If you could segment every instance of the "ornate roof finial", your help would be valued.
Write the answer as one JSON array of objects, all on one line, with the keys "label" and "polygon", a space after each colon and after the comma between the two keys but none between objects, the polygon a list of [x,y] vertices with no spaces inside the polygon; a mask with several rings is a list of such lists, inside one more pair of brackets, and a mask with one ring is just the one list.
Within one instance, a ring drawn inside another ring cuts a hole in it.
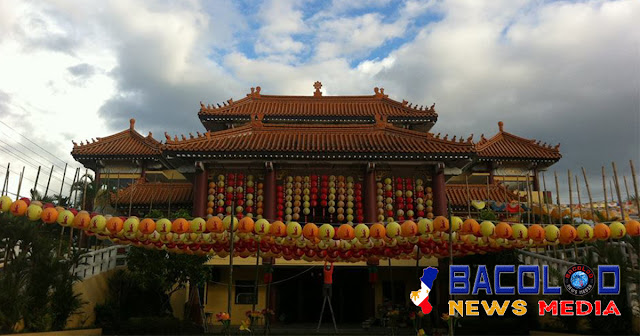
[{"label": "ornate roof finial", "polygon": [[198,137],[201,137],[203,135],[198,131],[196,132]]},{"label": "ornate roof finial", "polygon": [[455,142],[457,137],[458,136],[454,135],[451,141]]},{"label": "ornate roof finial", "polygon": [[134,130],[135,122],[136,120],[133,118],[131,118],[130,121],[130,130]]},{"label": "ornate roof finial", "polygon": [[440,137],[441,133],[438,133],[435,137],[438,139],[440,139]]},{"label": "ornate roof finial", "polygon": [[322,96],[322,92],[320,90],[322,87],[322,83],[320,81],[316,81],[313,85],[314,89],[315,87],[314,97],[320,97]]},{"label": "ornate roof finial", "polygon": [[409,101],[403,100],[402,102],[402,106],[405,107],[407,106],[408,102]]},{"label": "ornate roof finial", "polygon": [[230,105],[232,105],[234,102],[232,98],[231,97],[228,101],[227,99],[227,103]]},{"label": "ornate roof finial", "polygon": [[448,134],[445,134],[444,138],[442,139],[447,140],[448,140]]},{"label": "ornate roof finial", "polygon": [[435,102],[434,102],[429,109],[430,112],[435,112]]},{"label": "ornate roof finial", "polygon": [[189,133],[190,139],[192,139],[194,138],[194,136],[191,132]]},{"label": "ornate roof finial", "polygon": [[74,146],[74,147],[78,146],[78,145],[73,139],[72,142]]},{"label": "ornate roof finial", "polygon": [[472,142],[474,135],[475,134],[470,134],[470,135],[467,139],[467,143],[472,143]]},{"label": "ornate roof finial", "polygon": [[498,122],[499,130],[501,132],[503,132],[503,129],[504,123],[501,121]]},{"label": "ornate roof finial", "polygon": [[205,107],[205,106],[201,100],[200,103],[201,109],[204,109]]},{"label": "ornate roof finial", "polygon": [[555,150],[559,150],[560,146],[560,143],[558,143],[554,148]]},{"label": "ornate roof finial", "polygon": [[187,139],[186,138],[184,134],[181,134],[181,137],[183,141]]},{"label": "ornate roof finial", "polygon": [[148,133],[148,137],[147,135],[148,138],[152,138],[152,133],[150,130]]},{"label": "ornate roof finial", "polygon": [[168,142],[172,141],[171,140],[171,138],[169,134],[167,134],[169,133],[165,131],[164,134],[167,141]]}]

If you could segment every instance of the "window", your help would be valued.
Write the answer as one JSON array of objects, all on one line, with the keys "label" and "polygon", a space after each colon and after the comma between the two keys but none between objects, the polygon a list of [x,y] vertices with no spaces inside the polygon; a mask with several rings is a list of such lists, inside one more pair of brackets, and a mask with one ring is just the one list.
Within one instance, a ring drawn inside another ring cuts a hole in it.
[{"label": "window", "polygon": [[254,300],[257,305],[257,298],[254,297],[254,281],[250,280],[237,280],[235,283],[235,304],[254,304]]}]

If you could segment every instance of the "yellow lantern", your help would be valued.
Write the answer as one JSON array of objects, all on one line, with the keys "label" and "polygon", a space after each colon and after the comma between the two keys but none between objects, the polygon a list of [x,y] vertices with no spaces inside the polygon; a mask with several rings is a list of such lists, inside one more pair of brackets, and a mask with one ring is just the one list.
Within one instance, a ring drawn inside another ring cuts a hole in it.
[{"label": "yellow lantern", "polygon": [[433,230],[433,223],[430,219],[424,218],[423,218],[418,221],[417,226],[418,224],[418,231],[421,235],[425,235],[432,232]]},{"label": "yellow lantern", "polygon": [[355,235],[359,240],[363,240],[368,238],[370,233],[370,231],[368,227],[364,224],[357,224],[355,228]]},{"label": "yellow lantern", "polygon": [[292,221],[287,224],[286,228],[287,234],[289,237],[296,238],[300,237],[302,234],[302,227],[298,222]]},{"label": "yellow lantern", "polygon": [[544,229],[545,233],[546,240],[550,242],[555,242],[558,238],[559,234],[559,230],[557,226],[553,225],[546,225]]},{"label": "yellow lantern", "polygon": [[492,222],[488,221],[482,221],[484,222],[480,223],[480,233],[485,237],[489,237],[494,235],[495,229],[496,228],[495,226]]},{"label": "yellow lantern", "polygon": [[513,232],[513,237],[518,240],[527,240],[528,238],[528,230],[523,224],[517,223],[512,226]]},{"label": "yellow lantern", "polygon": [[319,228],[318,237],[324,240],[329,240],[333,238],[335,234],[335,230],[332,225],[328,224],[324,224]]},{"label": "yellow lantern", "polygon": [[231,224],[233,221],[233,231],[236,231],[237,229],[238,224],[238,220],[236,217],[226,216],[223,220],[223,225],[225,230],[228,231]]},{"label": "yellow lantern", "polygon": [[262,218],[263,219],[259,219],[255,222],[254,229],[255,233],[256,233],[261,236],[263,236],[269,233],[270,229],[270,224],[266,219]]},{"label": "yellow lantern", "polygon": [[4,212],[8,212],[10,209],[12,202],[13,202],[11,198],[10,197],[5,195],[5,196],[0,197],[0,211]]},{"label": "yellow lantern", "polygon": [[462,227],[463,221],[460,217],[456,216],[452,216],[451,219],[451,226],[453,231],[459,231],[461,228]]},{"label": "yellow lantern", "polygon": [[57,219],[58,224],[62,226],[70,226],[73,222],[75,216],[72,212],[68,210],[63,210],[65,211],[60,212]]},{"label": "yellow lantern", "polygon": [[582,224],[577,227],[577,234],[580,239],[584,241],[589,241],[594,238],[594,231],[592,227],[590,225],[586,224]]},{"label": "yellow lantern", "polygon": [[193,233],[201,233],[205,231],[206,227],[206,222],[203,218],[199,217],[196,217],[190,221],[190,229],[189,231]]},{"label": "yellow lantern", "polygon": [[42,207],[35,204],[30,204],[27,209],[27,216],[29,220],[33,221],[40,220],[41,218],[41,214],[43,210]]},{"label": "yellow lantern", "polygon": [[386,231],[387,237],[391,238],[395,238],[396,236],[400,235],[401,231],[401,225],[396,222],[391,222],[386,225]]},{"label": "yellow lantern", "polygon": [[169,233],[171,230],[172,224],[170,220],[165,218],[162,218],[156,222],[156,230],[160,233]]},{"label": "yellow lantern", "polygon": [[139,218],[135,216],[130,216],[132,217],[127,218],[124,223],[123,225],[123,229],[126,234],[130,234],[134,233],[138,231],[139,221],[140,223]]},{"label": "yellow lantern", "polygon": [[619,239],[625,236],[626,234],[626,230],[625,226],[621,223],[617,221],[616,222],[612,222],[609,226],[609,227],[611,231],[611,238],[615,239]]}]

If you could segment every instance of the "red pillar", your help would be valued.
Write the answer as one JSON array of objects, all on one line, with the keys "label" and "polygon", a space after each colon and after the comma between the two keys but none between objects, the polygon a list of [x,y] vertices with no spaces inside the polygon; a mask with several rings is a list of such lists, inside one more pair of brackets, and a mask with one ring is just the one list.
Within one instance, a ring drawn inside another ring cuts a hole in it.
[{"label": "red pillar", "polygon": [[265,162],[266,169],[264,181],[264,188],[263,217],[270,221],[274,220],[276,217],[276,174],[275,169],[272,162]]},{"label": "red pillar", "polygon": [[364,213],[364,221],[367,223],[372,223],[377,222],[377,210],[376,203],[377,191],[375,177],[375,165],[372,163],[368,163],[365,173],[364,180]]},{"label": "red pillar", "polygon": [[536,191],[540,191],[540,185],[538,175],[538,169],[537,167],[533,169],[532,184],[532,190],[538,192]]},{"label": "red pillar", "polygon": [[196,167],[196,170],[194,179],[193,192],[194,192],[193,201],[192,215],[195,217],[206,217],[206,204],[208,189],[208,174],[206,169],[200,169],[204,167]]},{"label": "red pillar", "polygon": [[444,165],[439,164],[436,168],[432,180],[433,199],[434,207],[434,216],[447,216],[447,204],[445,184]]}]

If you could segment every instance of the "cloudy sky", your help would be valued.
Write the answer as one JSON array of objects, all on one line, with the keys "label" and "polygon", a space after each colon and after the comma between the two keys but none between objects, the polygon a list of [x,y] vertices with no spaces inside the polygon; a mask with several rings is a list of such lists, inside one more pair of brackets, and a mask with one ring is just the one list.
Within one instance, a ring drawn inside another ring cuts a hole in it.
[{"label": "cloudy sky", "polygon": [[440,117],[434,131],[458,135],[494,135],[499,120],[504,121],[506,131],[560,145],[564,158],[552,168],[566,176],[567,168],[577,172],[583,165],[592,176],[592,187],[601,182],[599,172],[603,164],[611,174],[611,161],[616,161],[621,174],[630,175],[629,158],[640,164],[640,1],[405,1],[209,1],[52,1],[42,2],[3,0],[0,4],[0,167],[12,160],[11,170],[18,173],[25,164],[28,178],[35,179],[35,166],[55,164],[59,180],[64,162],[78,166],[70,156],[72,142],[110,134],[128,128],[128,118],[137,118],[136,129],[145,134],[150,130],[160,141],[165,130],[174,133],[203,131],[196,115],[201,100],[206,104],[244,96],[252,86],[260,85],[264,94],[313,94],[312,82],[321,80],[325,95],[354,94],[373,94],[373,86],[384,87],[391,98],[427,105],[435,104]]}]

